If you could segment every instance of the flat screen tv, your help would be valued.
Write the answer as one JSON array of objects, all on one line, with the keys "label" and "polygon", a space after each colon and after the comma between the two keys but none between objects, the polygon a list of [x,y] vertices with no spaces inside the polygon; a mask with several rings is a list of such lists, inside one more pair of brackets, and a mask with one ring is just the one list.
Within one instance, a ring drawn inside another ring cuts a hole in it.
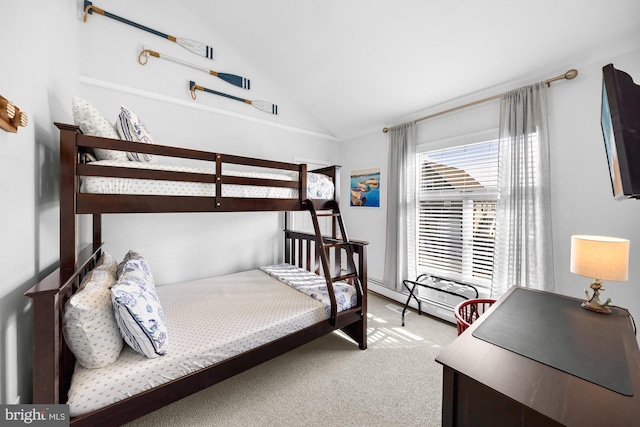
[{"label": "flat screen tv", "polygon": [[614,197],[619,200],[631,198],[640,198],[640,86],[636,85],[630,75],[614,68],[611,63],[603,67],[602,96],[601,124]]}]

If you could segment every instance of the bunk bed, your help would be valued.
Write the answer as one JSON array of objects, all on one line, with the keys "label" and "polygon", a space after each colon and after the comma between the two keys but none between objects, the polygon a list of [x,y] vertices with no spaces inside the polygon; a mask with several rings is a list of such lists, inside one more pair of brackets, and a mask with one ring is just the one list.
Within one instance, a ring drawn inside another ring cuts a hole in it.
[{"label": "bunk bed", "polygon": [[[62,321],[66,305],[106,254],[102,238],[102,215],[112,213],[276,211],[288,212],[309,210],[316,233],[289,231],[285,220],[284,264],[263,268],[268,273],[270,268],[296,269],[321,278],[327,294],[323,309],[324,315],[272,339],[177,377],[101,407],[80,414],[72,412],[71,425],[120,425],[203,389],[329,333],[340,330],[353,339],[360,349],[367,349],[366,297],[367,285],[366,242],[348,240],[338,206],[339,166],[330,167],[310,172],[304,164],[294,164],[151,144],[143,144],[83,134],[78,126],[56,123],[60,133],[60,267],[25,293],[32,301],[33,319],[33,404],[66,404],[70,391],[77,360],[64,339]],[[140,168],[86,161],[95,149],[135,152],[166,158],[201,160],[212,165],[211,171],[164,168]],[[156,191],[117,195],[113,186],[104,194],[87,192],[86,181],[93,176],[102,179],[129,180],[210,186],[204,195],[160,194]],[[332,197],[314,198],[307,188],[310,174],[321,174],[329,177],[333,185]],[[78,244],[78,215],[92,215],[92,242],[81,248]],[[342,307],[336,288],[348,286],[353,289],[352,304]],[[323,236],[317,220],[322,214],[331,217],[331,231]],[[263,172],[247,174],[228,170],[230,165],[247,169],[258,168]],[[257,190],[246,195],[227,190],[245,187]],[[171,293],[170,285],[157,287],[161,297]],[[206,290],[207,285],[196,281],[185,285]],[[256,281],[277,280],[267,274]],[[249,279],[263,272],[251,271]],[[265,189],[275,189],[275,192],[260,193]],[[260,311],[259,305],[250,310]]]}]

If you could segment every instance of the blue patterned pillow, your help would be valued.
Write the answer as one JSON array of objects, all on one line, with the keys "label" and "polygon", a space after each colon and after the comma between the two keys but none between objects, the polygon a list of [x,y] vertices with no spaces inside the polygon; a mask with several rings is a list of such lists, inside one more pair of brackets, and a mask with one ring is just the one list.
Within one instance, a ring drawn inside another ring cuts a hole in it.
[{"label": "blue patterned pillow", "polygon": [[[121,111],[115,126],[120,137],[128,141],[135,142],[153,144],[153,140],[151,135],[144,124],[137,115],[126,107],[121,105]],[[134,161],[156,163],[155,155],[144,153],[134,153],[128,152],[127,156],[129,160]]]},{"label": "blue patterned pillow", "polygon": [[141,258],[126,260],[122,266],[118,281],[111,289],[111,296],[116,319],[120,332],[126,343],[139,353],[151,358],[166,354],[168,347],[167,328],[162,307],[156,294],[152,276],[147,263]]},{"label": "blue patterned pillow", "polygon": [[118,265],[116,273],[116,278],[120,278],[125,271],[129,274],[132,275],[142,276],[146,284],[155,289],[154,279],[147,261],[137,251],[129,250],[121,263]]}]

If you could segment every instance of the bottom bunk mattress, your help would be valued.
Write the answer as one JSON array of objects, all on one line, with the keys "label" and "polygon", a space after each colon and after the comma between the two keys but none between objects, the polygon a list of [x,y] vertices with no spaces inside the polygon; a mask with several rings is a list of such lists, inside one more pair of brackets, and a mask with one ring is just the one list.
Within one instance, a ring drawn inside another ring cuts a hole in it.
[{"label": "bottom bunk mattress", "polygon": [[[169,346],[167,354],[157,358],[147,358],[125,345],[116,363],[97,369],[88,369],[76,363],[68,396],[68,403],[71,417],[80,416],[215,364],[320,322],[328,318],[327,302],[318,292],[305,292],[296,280],[287,284],[272,276],[274,268],[266,268],[268,272],[256,270],[171,285],[159,286],[156,291],[164,310]],[[342,301],[339,312],[356,304],[356,291],[351,285],[341,284],[336,290],[337,298]],[[278,265],[276,269],[292,270],[298,267]],[[300,273],[304,276],[305,270],[300,269]]]}]

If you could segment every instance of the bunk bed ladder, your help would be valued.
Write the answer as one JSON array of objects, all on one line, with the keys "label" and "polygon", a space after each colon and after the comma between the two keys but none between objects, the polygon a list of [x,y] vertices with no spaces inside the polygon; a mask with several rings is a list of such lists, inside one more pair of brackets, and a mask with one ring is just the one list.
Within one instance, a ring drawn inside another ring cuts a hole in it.
[{"label": "bunk bed ladder", "polygon": [[[307,200],[305,204],[310,212],[315,232],[317,251],[321,262],[331,301],[331,318],[335,325],[338,316],[333,283],[340,281],[347,281],[356,287],[358,302],[358,306],[361,306],[363,295],[363,287],[356,266],[354,258],[354,252],[352,244],[349,240],[340,211],[337,201],[329,201],[324,208],[330,213],[318,213],[311,200]],[[332,238],[323,237],[318,221],[318,217],[332,217]],[[331,248],[335,248],[337,262],[332,273],[329,257]],[[346,272],[342,271],[339,252],[343,249],[346,251]],[[336,236],[336,222],[338,226],[340,237]]]}]

